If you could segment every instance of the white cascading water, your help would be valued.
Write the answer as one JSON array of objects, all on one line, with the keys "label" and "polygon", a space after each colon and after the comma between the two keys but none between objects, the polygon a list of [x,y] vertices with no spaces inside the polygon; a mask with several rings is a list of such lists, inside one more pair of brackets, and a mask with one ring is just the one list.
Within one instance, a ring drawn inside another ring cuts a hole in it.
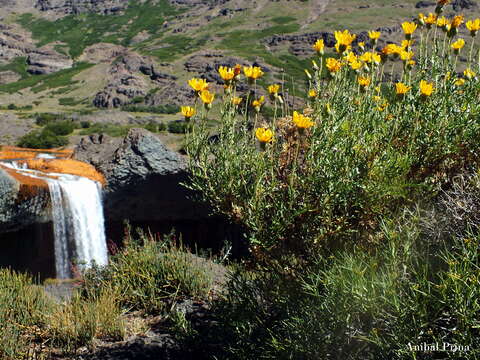
[{"label": "white cascading water", "polygon": [[108,264],[108,255],[105,236],[103,209],[101,199],[101,185],[87,178],[65,174],[53,173],[46,174],[19,166],[14,162],[5,165],[22,172],[22,174],[45,180],[48,185],[51,197],[55,245],[55,261],[57,278],[71,278],[71,264],[74,259],[81,270],[95,264],[102,266]]}]

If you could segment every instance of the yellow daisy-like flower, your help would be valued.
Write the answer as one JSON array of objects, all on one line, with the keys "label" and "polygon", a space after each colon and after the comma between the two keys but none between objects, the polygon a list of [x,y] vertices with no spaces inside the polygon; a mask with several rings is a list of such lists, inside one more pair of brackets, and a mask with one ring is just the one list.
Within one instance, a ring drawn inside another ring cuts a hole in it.
[{"label": "yellow daisy-like flower", "polygon": [[255,132],[256,138],[262,143],[268,143],[272,141],[273,137],[273,131],[270,129],[265,128],[261,127],[263,128],[257,128]]},{"label": "yellow daisy-like flower", "polygon": [[346,51],[351,49],[351,45],[354,40],[356,39],[356,35],[355,34],[351,34],[348,30],[344,30],[343,32],[339,31],[335,31],[334,34],[336,41],[336,43],[335,48],[338,53],[342,53]]},{"label": "yellow daisy-like flower", "polygon": [[409,40],[417,28],[418,25],[416,23],[412,22],[406,22],[402,23],[402,28],[406,37],[407,40]]},{"label": "yellow daisy-like flower", "polygon": [[189,119],[196,114],[195,108],[188,106],[182,106],[181,108],[181,112],[184,117],[188,120]]},{"label": "yellow daisy-like flower", "polygon": [[210,105],[213,103],[215,96],[216,95],[207,90],[203,90],[200,94],[200,98],[205,105]]},{"label": "yellow daisy-like flower", "polygon": [[478,19],[472,20],[470,20],[466,22],[466,28],[470,31],[470,35],[473,37],[475,37],[477,32],[480,30],[480,19],[476,18]]},{"label": "yellow daisy-like flower", "polygon": [[356,71],[362,68],[363,64],[361,61],[356,60],[354,61],[349,64],[352,70]]},{"label": "yellow daisy-like flower", "polygon": [[229,82],[235,77],[235,73],[233,68],[226,67],[224,66],[220,66],[218,70],[220,76],[225,82]]},{"label": "yellow daisy-like flower", "polygon": [[317,91],[314,89],[310,89],[308,92],[308,97],[310,98],[314,98],[318,96]]},{"label": "yellow daisy-like flower", "polygon": [[261,97],[252,101],[252,106],[258,113],[260,110],[262,105],[264,104],[265,100],[264,96],[261,96]]},{"label": "yellow daisy-like flower", "polygon": [[436,25],[440,28],[445,29],[450,25],[450,21],[444,16],[437,18]]},{"label": "yellow daisy-like flower", "polygon": [[401,60],[406,62],[412,59],[414,55],[413,51],[407,51],[403,50],[400,52],[400,56]]},{"label": "yellow daisy-like flower", "polygon": [[368,87],[371,83],[371,79],[367,77],[359,76],[361,77],[358,77],[357,81],[360,86],[364,88]]},{"label": "yellow daisy-like flower", "polygon": [[371,63],[372,61],[372,54],[374,53],[370,52],[366,52],[364,53],[358,58],[362,61],[366,63]]},{"label": "yellow daisy-like flower", "polygon": [[421,80],[420,83],[419,87],[420,87],[420,94],[426,97],[431,96],[434,90],[434,88],[433,83],[428,83],[427,81],[423,80]]},{"label": "yellow daisy-like flower", "polygon": [[402,96],[406,94],[411,88],[411,87],[401,82],[399,82],[395,84],[396,88],[396,94],[400,96]]},{"label": "yellow daisy-like flower", "polygon": [[474,78],[476,75],[476,73],[469,68],[468,68],[466,69],[465,69],[463,73],[466,78],[470,80]]},{"label": "yellow daisy-like flower", "polygon": [[231,100],[234,105],[236,106],[240,105],[240,104],[243,100],[243,98],[239,97],[232,97],[232,100]]},{"label": "yellow daisy-like flower", "polygon": [[245,75],[250,81],[254,81],[264,75],[264,73],[260,67],[254,66],[245,67],[243,69]]},{"label": "yellow daisy-like flower", "polygon": [[452,48],[455,54],[458,54],[461,49],[465,46],[465,40],[461,38],[460,38],[451,44],[451,48]]},{"label": "yellow daisy-like flower", "polygon": [[385,101],[385,102],[381,104],[376,107],[379,112],[383,112],[389,105],[389,103]]},{"label": "yellow daisy-like flower", "polygon": [[201,91],[207,90],[209,85],[205,79],[193,78],[187,82],[197,93],[203,92]]},{"label": "yellow daisy-like flower", "polygon": [[325,45],[323,39],[319,39],[313,44],[312,48],[319,54],[323,54]]},{"label": "yellow daisy-like flower", "polygon": [[387,44],[382,50],[382,54],[387,55],[398,55],[402,49],[401,47],[396,44],[390,43],[391,44]]},{"label": "yellow daisy-like flower", "polygon": [[375,44],[377,42],[381,35],[381,32],[377,31],[368,31],[368,35],[372,43]]},{"label": "yellow daisy-like flower", "polygon": [[365,43],[363,42],[358,42],[358,47],[363,51],[365,48]]},{"label": "yellow daisy-like flower", "polygon": [[298,111],[294,111],[293,114],[293,121],[296,125],[298,128],[305,129],[312,127],[314,124],[314,122],[310,119],[312,118],[307,117],[302,114],[297,112]]},{"label": "yellow daisy-like flower", "polygon": [[455,86],[460,86],[464,85],[466,81],[464,81],[466,80],[462,78],[458,78],[454,83]]},{"label": "yellow daisy-like flower", "polygon": [[332,74],[337,72],[340,71],[342,65],[341,62],[334,58],[327,58],[326,62],[326,66],[330,73]]},{"label": "yellow daisy-like flower", "polygon": [[348,62],[350,63],[356,61],[357,59],[357,55],[351,51],[348,51],[344,53],[343,59]]},{"label": "yellow daisy-like flower", "polygon": [[374,63],[378,65],[382,60],[381,56],[379,54],[369,51],[368,51],[360,56],[360,60],[368,64]]},{"label": "yellow daisy-like flower", "polygon": [[437,15],[432,13],[428,13],[430,14],[424,18],[424,21],[426,25],[427,29],[431,29],[432,25],[436,24],[437,20]]},{"label": "yellow daisy-like flower", "polygon": [[276,84],[275,84],[268,86],[268,91],[270,95],[274,95],[278,94],[278,93],[280,89],[280,85]]},{"label": "yellow daisy-like flower", "polygon": [[462,24],[464,20],[464,16],[462,15],[456,15],[452,20],[451,25],[452,27],[457,28]]},{"label": "yellow daisy-like flower", "polygon": [[420,25],[423,26],[425,25],[425,21],[426,17],[423,13],[419,13],[418,16],[418,20]]},{"label": "yellow daisy-like flower", "polygon": [[414,42],[413,40],[408,40],[404,39],[406,40],[402,40],[401,44],[401,48],[407,50],[409,50],[412,46]]}]

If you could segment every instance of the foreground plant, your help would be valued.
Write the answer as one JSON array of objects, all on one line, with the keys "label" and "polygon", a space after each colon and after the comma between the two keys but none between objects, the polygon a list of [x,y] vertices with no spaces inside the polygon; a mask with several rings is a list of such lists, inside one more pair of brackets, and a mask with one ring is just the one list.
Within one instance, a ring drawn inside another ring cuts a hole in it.
[{"label": "foreground plant", "polygon": [[[307,69],[309,107],[292,114],[284,105],[281,116],[261,117],[255,115],[254,130],[248,113],[239,114],[238,107],[233,106],[236,89],[225,98],[219,130],[219,141],[214,144],[208,141],[209,135],[204,128],[198,128],[186,139],[192,174],[191,187],[199,191],[218,213],[222,213],[245,227],[252,251],[258,259],[300,263],[318,252],[355,243],[370,243],[369,231],[378,227],[379,217],[391,215],[400,207],[418,199],[431,197],[448,182],[451,176],[462,167],[477,164],[480,147],[480,124],[475,120],[480,111],[479,98],[480,85],[473,69],[479,69],[479,63],[470,62],[462,77],[455,79],[458,52],[464,47],[465,41],[454,36],[464,20],[460,15],[450,21],[430,14],[419,17],[420,23],[407,22],[403,24],[406,39],[400,44],[387,44],[380,54],[372,49],[356,55],[351,51],[356,37],[347,30],[335,32],[337,55],[320,58],[320,66],[314,61],[312,70]],[[245,67],[244,72],[254,93],[257,88],[256,79],[263,75],[261,68]],[[276,106],[280,85],[269,87],[270,101]],[[250,102],[258,115],[264,103],[252,97]],[[320,56],[325,49],[321,39],[312,45]],[[445,35],[430,30],[434,20],[438,27],[445,30]],[[377,32],[369,32],[370,40],[375,43],[381,35]],[[474,32],[476,22],[467,22],[467,27]],[[447,3],[439,3],[437,10],[442,10]],[[274,136],[274,142],[267,133],[269,128]],[[269,145],[260,147],[260,152],[256,141]]]}]

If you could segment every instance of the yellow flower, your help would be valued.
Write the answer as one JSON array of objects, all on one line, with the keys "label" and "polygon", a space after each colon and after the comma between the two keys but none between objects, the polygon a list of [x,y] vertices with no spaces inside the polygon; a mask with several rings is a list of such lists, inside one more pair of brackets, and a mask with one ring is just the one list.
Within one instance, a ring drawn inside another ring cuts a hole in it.
[{"label": "yellow flower", "polygon": [[444,16],[438,18],[436,23],[438,28],[446,29],[447,25],[450,25],[450,23],[448,19]]},{"label": "yellow flower", "polygon": [[404,39],[406,40],[402,40],[401,44],[401,48],[406,50],[410,50],[408,49],[411,48],[414,42],[413,40],[408,40]]},{"label": "yellow flower", "polygon": [[325,45],[324,44],[324,40],[322,39],[318,39],[314,44],[312,47],[318,54],[323,54]]},{"label": "yellow flower", "polygon": [[364,88],[368,87],[370,85],[371,81],[371,79],[367,77],[360,76],[357,80],[358,84]]},{"label": "yellow flower", "polygon": [[437,15],[430,12],[428,16],[424,18],[425,23],[428,29],[429,29],[433,26],[432,25],[436,24],[437,19]]},{"label": "yellow flower", "polygon": [[470,20],[466,22],[466,28],[469,30],[472,37],[476,36],[476,34],[480,29],[480,19],[476,18],[478,19],[472,20]]},{"label": "yellow flower", "polygon": [[334,73],[338,72],[341,68],[342,65],[341,62],[334,58],[327,58],[326,62],[326,66],[330,73]]},{"label": "yellow flower", "polygon": [[268,90],[269,94],[274,95],[278,94],[280,87],[281,86],[277,84],[273,84],[273,85],[268,86]]},{"label": "yellow flower", "polygon": [[453,49],[456,54],[458,54],[461,49],[465,46],[465,40],[461,38],[460,38],[451,44],[451,48]]},{"label": "yellow flower", "polygon": [[466,81],[464,81],[466,80],[462,78],[458,78],[454,83],[456,86],[460,86],[464,85]]},{"label": "yellow flower", "polygon": [[373,53],[371,52],[365,52],[358,58],[362,61],[366,63],[371,63],[372,61],[372,57]]},{"label": "yellow flower", "polygon": [[397,44],[389,43],[391,44],[387,44],[382,50],[382,53],[385,55],[398,55],[402,49],[402,48],[397,45]]},{"label": "yellow flower", "polygon": [[404,83],[399,82],[395,84],[396,88],[396,94],[400,96],[402,96],[406,94],[411,88],[411,87],[404,84]]},{"label": "yellow flower", "polygon": [[212,104],[215,97],[215,94],[211,93],[207,90],[203,90],[200,94],[200,97],[202,101],[205,105],[210,105]]},{"label": "yellow flower", "polygon": [[264,73],[260,67],[255,66],[251,66],[247,67],[245,65],[243,69],[245,75],[249,80],[253,81],[259,78],[264,75]]},{"label": "yellow flower", "polygon": [[265,128],[261,127],[263,128],[257,128],[255,132],[256,138],[262,143],[267,143],[271,142],[273,138],[273,134],[272,130]]},{"label": "yellow flower", "polygon": [[235,76],[235,73],[233,68],[226,67],[224,66],[220,66],[218,70],[219,73],[221,78],[226,82],[230,82]]},{"label": "yellow flower", "polygon": [[476,75],[476,73],[469,68],[467,68],[463,73],[466,78],[470,80],[471,79],[475,77]]},{"label": "yellow flower", "polygon": [[264,104],[265,100],[264,96],[261,96],[261,97],[252,101],[252,107],[254,107],[257,112],[259,112],[262,105]]},{"label": "yellow flower", "polygon": [[193,78],[192,79],[188,81],[189,85],[198,93],[203,92],[201,91],[207,90],[209,85],[205,79]]},{"label": "yellow flower", "polygon": [[423,80],[421,80],[420,83],[420,94],[426,97],[431,96],[432,92],[433,94],[434,88],[433,83],[428,83],[427,81]]},{"label": "yellow flower", "polygon": [[385,101],[384,103],[376,107],[379,112],[383,112],[388,106],[389,105],[388,102]]},{"label": "yellow flower", "polygon": [[308,93],[308,96],[309,98],[313,98],[317,97],[318,94],[317,93],[315,89],[310,89]]},{"label": "yellow flower", "polygon": [[181,112],[183,116],[187,119],[189,119],[193,116],[195,115],[195,109],[193,107],[187,106],[182,106],[181,108]]},{"label": "yellow flower", "polygon": [[400,54],[400,58],[404,61],[406,62],[412,60],[414,53],[411,51],[409,51],[401,50]]},{"label": "yellow flower", "polygon": [[410,60],[406,62],[407,68],[411,69],[416,63],[415,60]]},{"label": "yellow flower", "polygon": [[402,28],[407,39],[410,39],[412,34],[414,33],[417,28],[417,24],[416,24],[413,22],[405,22],[403,23],[402,24]]},{"label": "yellow flower", "polygon": [[456,15],[452,20],[451,25],[453,28],[457,28],[462,24],[464,20],[464,16],[462,15]]},{"label": "yellow flower", "polygon": [[352,70],[356,71],[360,69],[361,67],[362,69],[363,63],[360,61],[356,60],[354,61],[349,64]]},{"label": "yellow flower", "polygon": [[364,50],[365,48],[365,43],[363,42],[358,42],[358,45],[361,50]]},{"label": "yellow flower", "polygon": [[424,14],[423,13],[419,13],[418,16],[418,20],[421,26],[424,26],[425,24],[425,20],[426,18]]},{"label": "yellow flower", "polygon": [[302,114],[301,114],[296,111],[294,111],[293,114],[293,121],[297,126],[299,128],[304,129],[312,127],[314,124],[314,122],[310,119],[312,118],[307,117]]},{"label": "yellow flower", "polygon": [[368,35],[371,40],[375,43],[380,37],[381,33],[378,31],[368,31]]},{"label": "yellow flower", "polygon": [[356,36],[355,34],[350,34],[349,30],[344,30],[343,32],[339,31],[335,31],[334,34],[336,40],[336,44],[335,46],[336,50],[338,53],[342,53],[347,50],[351,50],[351,43],[355,40]]},{"label": "yellow flower", "polygon": [[357,59],[357,58],[356,54],[351,51],[346,51],[343,57],[343,59],[350,63],[356,61]]},{"label": "yellow flower", "polygon": [[243,98],[239,97],[233,97],[232,99],[232,103],[236,106],[240,105],[241,101],[242,103]]}]

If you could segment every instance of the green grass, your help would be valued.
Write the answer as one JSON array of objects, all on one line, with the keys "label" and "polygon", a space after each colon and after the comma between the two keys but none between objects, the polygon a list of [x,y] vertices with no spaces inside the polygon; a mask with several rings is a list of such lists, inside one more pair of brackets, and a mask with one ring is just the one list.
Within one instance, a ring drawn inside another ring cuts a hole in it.
[{"label": "green grass", "polygon": [[0,92],[4,92],[12,94],[26,88],[32,87],[32,91],[36,93],[47,89],[67,86],[75,83],[72,79],[72,77],[94,65],[89,63],[81,62],[76,64],[72,68],[61,70],[51,74],[31,76],[18,81],[14,83],[0,85]]},{"label": "green grass", "polygon": [[161,0],[156,3],[149,1],[144,3],[132,2],[122,15],[104,15],[92,14],[70,15],[54,21],[36,18],[31,14],[20,15],[19,21],[26,29],[32,32],[34,39],[38,40],[38,45],[41,46],[56,41],[65,43],[69,49],[69,55],[76,59],[86,47],[99,42],[107,42],[124,45],[128,45],[134,36],[143,31],[147,31],[152,34],[160,31],[165,18],[180,13],[165,0]]},{"label": "green grass", "polygon": [[173,60],[182,56],[193,52],[200,48],[206,44],[210,37],[207,35],[201,37],[197,39],[182,35],[175,35],[177,36],[172,36],[162,39],[160,43],[163,47],[157,49],[144,52],[157,58],[162,61],[168,61]]},{"label": "green grass", "polygon": [[18,57],[13,59],[11,63],[4,65],[0,66],[0,71],[13,71],[17,73],[21,76],[21,80],[31,76],[27,71],[28,66],[27,65],[26,61],[26,57]]}]

